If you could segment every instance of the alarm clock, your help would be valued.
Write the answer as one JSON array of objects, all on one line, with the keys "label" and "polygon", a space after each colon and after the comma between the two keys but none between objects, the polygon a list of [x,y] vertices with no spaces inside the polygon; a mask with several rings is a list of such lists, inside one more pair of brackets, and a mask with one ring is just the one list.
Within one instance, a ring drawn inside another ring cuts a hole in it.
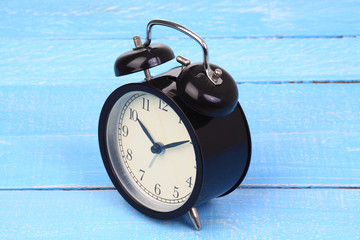
[{"label": "alarm clock", "polygon": [[[101,111],[98,129],[98,138],[102,159],[107,172],[116,189],[129,204],[144,215],[159,219],[172,219],[188,213],[195,228],[199,230],[201,227],[199,215],[196,207],[215,198],[224,196],[235,190],[243,180],[249,167],[251,152],[251,141],[249,127],[243,110],[238,102],[238,93],[236,84],[231,75],[222,68],[210,63],[207,45],[201,37],[183,26],[173,22],[162,20],[153,20],[148,23],[146,30],[146,41],[143,45],[139,36],[133,38],[135,46],[132,50],[118,57],[114,68],[116,77],[140,71],[145,71],[145,79],[138,82],[124,85],[116,89],[106,100]],[[157,76],[151,76],[149,69],[176,58],[168,45],[157,43],[151,45],[151,30],[154,25],[159,25],[172,28],[186,34],[200,44],[204,58],[202,62],[192,64],[190,60],[179,55],[176,59],[181,65]]]}]

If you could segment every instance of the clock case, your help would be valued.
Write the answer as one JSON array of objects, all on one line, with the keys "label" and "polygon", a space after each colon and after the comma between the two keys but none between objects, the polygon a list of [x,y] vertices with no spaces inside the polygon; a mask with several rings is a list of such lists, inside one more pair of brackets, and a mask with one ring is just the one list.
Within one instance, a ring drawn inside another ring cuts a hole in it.
[{"label": "clock case", "polygon": [[[179,67],[145,82],[128,84],[118,88],[111,94],[105,103],[102,110],[99,122],[99,132],[98,132],[100,148],[105,167],[114,185],[121,195],[135,208],[141,212],[149,216],[160,219],[169,219],[181,216],[185,213],[192,207],[198,206],[214,198],[224,196],[230,193],[238,187],[243,180],[247,172],[250,163],[251,149],[251,141],[249,127],[244,113],[239,102],[231,114],[221,117],[209,117],[194,111],[183,102],[177,94],[176,81],[178,76],[181,72],[181,67]],[[197,169],[197,176],[194,188],[190,198],[181,208],[172,212],[163,213],[154,211],[143,206],[130,196],[122,186],[111,165],[107,151],[106,136],[106,127],[108,117],[113,106],[120,97],[130,91],[145,91],[157,96],[166,102],[175,110],[186,125],[193,142],[196,153]]]},{"label": "clock case", "polygon": [[[150,44],[150,29],[155,24],[169,26],[174,23],[162,20],[153,20],[148,25],[148,41],[143,45],[137,44],[134,36],[135,48],[131,51],[122,55],[116,60],[114,68],[116,77],[144,70],[146,77],[144,82],[124,85],[115,90],[107,99],[100,114],[98,134],[101,154],[107,172],[116,188],[128,203],[141,212],[151,217],[161,219],[170,219],[181,216],[192,208],[200,205],[216,197],[222,197],[234,191],[244,179],[249,167],[251,155],[251,140],[249,128],[245,115],[237,99],[237,87],[230,75],[223,69],[207,62],[207,47],[203,45],[204,55],[204,63],[186,64],[172,69],[167,72],[155,77],[150,76],[148,69],[156,66],[175,58],[172,50],[164,44]],[[170,212],[157,212],[142,205],[128,194],[117,177],[111,165],[107,151],[106,136],[107,121],[111,110],[118,99],[129,91],[145,91],[157,96],[169,104],[178,114],[187,128],[192,139],[196,155],[197,167],[197,176],[193,191],[185,204],[178,209]],[[217,69],[221,69],[224,81],[220,87],[207,84],[204,80],[209,80],[209,72],[213,72]],[[215,93],[221,104],[217,105],[211,100],[204,100],[203,96],[211,94],[211,89],[217,89]],[[191,92],[186,92],[187,87],[183,86],[189,83],[195,85],[198,97],[191,98]],[[182,27],[181,31],[192,37],[197,34],[185,32],[181,25],[174,25],[170,27],[178,26]],[[236,91],[236,98],[234,102],[234,91]],[[195,83],[200,80],[200,84]]]}]

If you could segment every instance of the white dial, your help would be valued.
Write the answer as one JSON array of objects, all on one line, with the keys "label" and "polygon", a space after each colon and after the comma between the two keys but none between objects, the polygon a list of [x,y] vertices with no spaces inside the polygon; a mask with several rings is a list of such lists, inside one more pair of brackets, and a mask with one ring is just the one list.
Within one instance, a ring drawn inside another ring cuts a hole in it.
[{"label": "white dial", "polygon": [[196,174],[196,157],[192,140],[186,127],[177,113],[162,99],[152,94],[139,91],[128,93],[121,97],[114,106],[109,117],[107,132],[108,145],[110,158],[114,169],[117,176],[130,195],[143,205],[154,210],[165,212],[177,209],[184,204],[191,194],[195,184]]}]

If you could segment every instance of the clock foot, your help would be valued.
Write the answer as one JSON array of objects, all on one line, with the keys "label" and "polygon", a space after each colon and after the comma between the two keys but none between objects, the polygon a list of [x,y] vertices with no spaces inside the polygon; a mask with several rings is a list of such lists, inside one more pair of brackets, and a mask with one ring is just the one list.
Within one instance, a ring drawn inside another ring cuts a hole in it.
[{"label": "clock foot", "polygon": [[200,220],[199,217],[197,209],[194,207],[192,207],[188,212],[188,214],[190,218],[192,223],[196,230],[200,230],[201,228]]}]

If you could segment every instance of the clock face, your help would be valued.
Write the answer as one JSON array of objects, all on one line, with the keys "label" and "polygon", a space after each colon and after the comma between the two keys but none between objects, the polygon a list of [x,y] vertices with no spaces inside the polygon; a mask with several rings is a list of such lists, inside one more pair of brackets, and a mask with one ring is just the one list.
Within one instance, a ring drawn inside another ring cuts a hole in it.
[{"label": "clock face", "polygon": [[106,131],[107,148],[110,164],[115,175],[120,182],[123,189],[130,197],[140,204],[150,209],[161,212],[167,212],[175,210],[185,204],[194,189],[197,169],[196,158],[193,141],[183,120],[171,106],[168,102],[150,93],[142,91],[132,91],[123,95],[117,100],[109,114]]}]

